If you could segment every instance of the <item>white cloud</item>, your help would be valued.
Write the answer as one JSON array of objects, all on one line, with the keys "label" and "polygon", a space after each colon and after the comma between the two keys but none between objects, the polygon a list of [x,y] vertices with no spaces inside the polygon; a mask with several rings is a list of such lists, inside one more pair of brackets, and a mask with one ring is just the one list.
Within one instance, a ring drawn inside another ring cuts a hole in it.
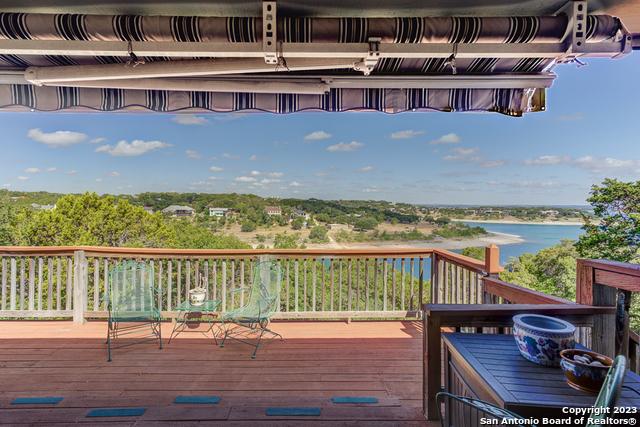
[{"label": "white cloud", "polygon": [[185,149],[185,153],[187,157],[187,158],[196,160],[202,158],[201,154],[195,150],[187,149],[186,151]]},{"label": "white cloud", "polygon": [[531,159],[527,159],[523,162],[527,165],[554,165],[566,163],[571,161],[571,158],[567,156],[551,155],[544,155]]},{"label": "white cloud", "polygon": [[17,179],[23,181],[25,181],[29,179],[29,177],[25,176],[18,176]]},{"label": "white cloud", "polygon": [[55,167],[50,167],[45,170],[48,172],[56,172],[57,170],[57,168]]},{"label": "white cloud", "polygon": [[376,193],[380,191],[378,188],[372,187],[366,187],[368,188],[364,188],[362,191],[366,193]]},{"label": "white cloud", "polygon": [[538,166],[547,166],[566,165],[585,170],[589,172],[597,174],[604,173],[613,173],[617,172],[624,173],[640,173],[640,160],[636,159],[619,159],[611,157],[598,157],[590,155],[574,158],[568,156],[546,155],[531,159],[527,159],[523,162],[527,165]]},{"label": "white cloud", "polygon": [[219,180],[220,178],[216,176],[209,176],[207,179],[211,181],[215,180]]},{"label": "white cloud", "polygon": [[293,181],[289,183],[289,186],[292,187],[300,187],[303,185],[297,181]]},{"label": "white cloud", "polygon": [[391,139],[409,139],[424,134],[424,131],[406,130],[401,130],[403,131],[398,131],[394,132],[390,135]]},{"label": "white cloud", "polygon": [[103,137],[96,137],[98,138],[94,138],[89,141],[90,144],[98,144],[103,143],[107,141],[107,138]]},{"label": "white cloud", "polygon": [[457,147],[451,150],[452,154],[450,154],[444,157],[444,160],[453,161],[477,161],[480,159],[476,155],[478,152],[478,148],[473,148]]},{"label": "white cloud", "polygon": [[108,175],[112,177],[119,177],[121,174],[120,173],[116,171],[113,171],[108,174]]},{"label": "white cloud", "polygon": [[282,181],[280,179],[268,178],[263,178],[260,182],[263,184],[269,185],[267,184],[278,183]]},{"label": "white cloud", "polygon": [[70,170],[65,173],[68,175],[76,175],[77,173],[77,171],[75,170]]},{"label": "white cloud", "polygon": [[224,158],[236,160],[240,158],[240,156],[229,153],[223,153],[222,156]]},{"label": "white cloud", "polygon": [[24,172],[32,174],[40,173],[42,171],[39,168],[35,167],[29,167],[24,170]]},{"label": "white cloud", "polygon": [[250,161],[254,161],[258,160],[258,159],[257,155],[254,154],[250,156],[249,159]]},{"label": "white cloud", "polygon": [[429,144],[435,145],[446,144],[454,144],[458,143],[462,140],[461,139],[457,134],[453,133],[449,133],[429,142]]},{"label": "white cloud", "polygon": [[356,170],[359,172],[363,172],[364,173],[369,172],[375,169],[374,168],[374,167],[369,165],[367,166],[362,167]]},{"label": "white cloud", "polygon": [[65,147],[81,143],[87,138],[87,135],[83,133],[70,131],[57,131],[49,133],[45,133],[38,128],[28,130],[27,136],[34,141],[41,143],[53,148]]},{"label": "white cloud", "polygon": [[250,176],[239,176],[235,178],[236,183],[237,182],[248,183],[253,183],[257,181],[258,180],[254,177]]},{"label": "white cloud", "polygon": [[485,161],[482,161],[480,164],[481,167],[486,168],[493,168],[502,166],[506,164],[506,161],[502,160],[489,160]]},{"label": "white cloud", "polygon": [[250,173],[251,176],[257,176],[261,175],[261,172],[256,170],[252,170]]},{"label": "white cloud", "polygon": [[207,119],[203,117],[191,114],[181,114],[175,115],[172,119],[172,121],[178,124],[185,125],[203,125],[209,122]]},{"label": "white cloud", "polygon": [[224,171],[224,168],[216,166],[212,166],[208,169],[212,172],[216,173]]},{"label": "white cloud", "polygon": [[315,131],[305,135],[304,140],[307,141],[315,141],[324,140],[328,139],[332,137],[332,135],[324,131],[320,130],[321,131]]},{"label": "white cloud", "polygon": [[172,145],[161,141],[151,141],[135,140],[130,143],[124,140],[120,140],[115,146],[111,145],[103,145],[95,149],[96,152],[103,152],[116,157],[131,157],[138,156],[160,149],[171,146]]},{"label": "white cloud", "polygon": [[3,188],[7,188],[11,187],[11,184],[7,183],[3,184],[0,186]]},{"label": "white cloud", "polygon": [[350,152],[355,151],[363,147],[365,144],[355,141],[348,143],[340,143],[328,146],[326,150],[330,152]]},{"label": "white cloud", "polygon": [[284,174],[283,172],[270,172],[266,174],[268,175],[267,176],[274,178],[280,178],[285,175]]},{"label": "white cloud", "polygon": [[102,182],[103,181],[102,178],[96,178],[95,181],[98,182]]}]

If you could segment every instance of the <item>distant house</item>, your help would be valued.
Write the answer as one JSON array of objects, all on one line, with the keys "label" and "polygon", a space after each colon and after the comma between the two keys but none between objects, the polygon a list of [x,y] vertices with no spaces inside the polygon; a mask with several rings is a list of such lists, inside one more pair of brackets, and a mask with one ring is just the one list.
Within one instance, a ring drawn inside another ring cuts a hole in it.
[{"label": "distant house", "polygon": [[282,211],[280,207],[276,206],[266,206],[265,209],[266,214],[270,216],[280,216],[282,215]]},{"label": "distant house", "polygon": [[191,217],[195,215],[195,210],[189,206],[171,205],[161,211],[163,214],[175,217]]},{"label": "distant house", "polygon": [[299,209],[294,209],[292,213],[292,217],[301,217],[307,219],[311,218],[310,217],[310,215],[303,210]]},{"label": "distant house", "polygon": [[548,216],[555,216],[559,215],[559,211],[555,210],[544,210],[540,211],[541,215]]},{"label": "distant house", "polygon": [[214,217],[221,218],[225,217],[231,213],[231,210],[228,208],[213,207],[209,207],[209,217]]},{"label": "distant house", "polygon": [[56,205],[55,204],[51,205],[52,204],[41,205],[36,203],[32,203],[31,206],[33,209],[40,210],[51,210],[55,209]]},{"label": "distant house", "polygon": [[153,208],[149,206],[144,206],[143,209],[147,212],[151,214],[155,213],[154,212]]}]

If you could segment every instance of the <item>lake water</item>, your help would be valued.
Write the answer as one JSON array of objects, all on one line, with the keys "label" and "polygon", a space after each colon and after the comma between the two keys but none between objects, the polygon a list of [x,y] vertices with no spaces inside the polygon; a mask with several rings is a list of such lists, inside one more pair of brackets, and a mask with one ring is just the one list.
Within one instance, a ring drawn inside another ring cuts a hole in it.
[{"label": "lake water", "polygon": [[524,253],[535,253],[542,249],[555,245],[564,239],[577,240],[578,236],[582,233],[581,226],[575,225],[540,225],[518,224],[485,223],[465,222],[467,225],[480,226],[490,231],[520,236],[525,241],[521,243],[506,245],[500,245],[501,261],[501,265],[505,265],[509,258],[518,256]]}]

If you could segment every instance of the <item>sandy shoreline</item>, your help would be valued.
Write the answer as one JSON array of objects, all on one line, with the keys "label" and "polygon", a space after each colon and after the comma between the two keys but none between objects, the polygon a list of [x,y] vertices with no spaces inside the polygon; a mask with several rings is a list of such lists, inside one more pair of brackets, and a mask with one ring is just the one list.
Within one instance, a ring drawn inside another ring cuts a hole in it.
[{"label": "sandy shoreline", "polygon": [[489,232],[489,235],[471,239],[442,239],[430,241],[385,242],[348,243],[332,242],[324,244],[307,244],[308,249],[382,249],[419,248],[456,249],[462,249],[468,247],[484,247],[493,244],[500,246],[505,245],[521,243],[525,241],[519,236],[505,233]]},{"label": "sandy shoreline", "polygon": [[536,225],[562,225],[581,226],[585,223],[578,221],[537,221],[539,222],[531,221],[525,221],[503,220],[478,220],[456,219],[451,219],[451,221],[458,222],[483,223],[505,224],[509,224]]}]

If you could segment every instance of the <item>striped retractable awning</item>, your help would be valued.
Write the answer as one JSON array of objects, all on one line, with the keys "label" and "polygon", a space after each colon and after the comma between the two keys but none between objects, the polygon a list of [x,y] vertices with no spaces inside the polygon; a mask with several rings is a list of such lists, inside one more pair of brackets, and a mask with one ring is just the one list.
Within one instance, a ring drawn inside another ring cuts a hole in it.
[{"label": "striped retractable awning", "polygon": [[[16,83],[0,85],[0,110],[77,111],[114,111],[205,112],[264,111],[278,113],[305,111],[380,111],[392,113],[407,111],[487,111],[516,116],[545,109],[545,88],[440,88],[436,89],[376,88],[333,88],[325,94],[237,93],[46,86]],[[537,17],[313,18],[295,17],[278,18],[278,40],[287,43],[367,43],[372,37],[379,38],[381,43],[408,44],[448,43],[454,52],[458,44],[498,43],[503,44],[560,43],[567,34],[568,17],[560,15]],[[0,17],[0,42],[13,40],[107,42],[165,42],[245,44],[262,42],[262,17],[233,17],[229,18],[2,13]],[[382,58],[370,76],[419,76],[533,74],[549,70],[556,63],[556,58],[504,56],[472,58],[415,57]],[[39,54],[0,54],[0,72],[20,72],[32,67],[127,63],[131,57],[48,54],[44,48]],[[617,19],[605,15],[589,15],[587,21],[586,38],[591,44],[619,37],[622,26]],[[323,70],[323,76],[363,76],[356,71]],[[138,57],[145,62],[184,60],[188,58]],[[303,77],[310,73],[293,71],[286,76]]]}]

